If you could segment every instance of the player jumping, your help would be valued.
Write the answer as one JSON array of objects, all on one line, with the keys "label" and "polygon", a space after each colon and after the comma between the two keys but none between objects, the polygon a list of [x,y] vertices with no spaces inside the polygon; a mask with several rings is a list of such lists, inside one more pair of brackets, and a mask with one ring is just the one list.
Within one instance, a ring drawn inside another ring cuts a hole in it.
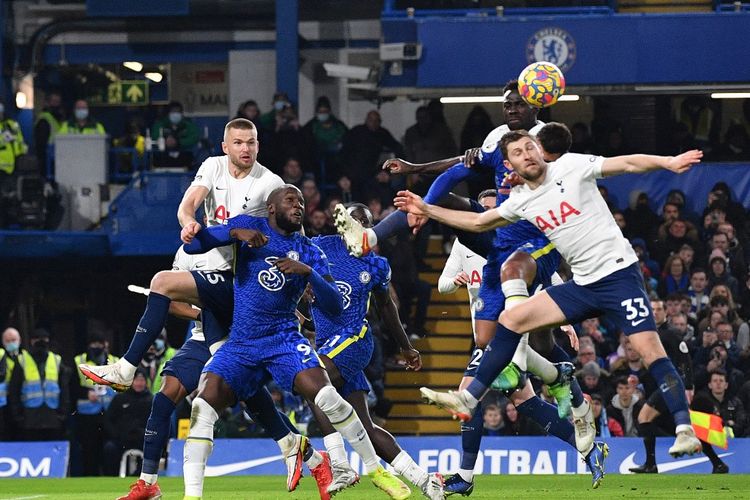
[{"label": "player jumping", "polygon": [[462,392],[432,393],[433,402],[465,418],[470,418],[492,382],[511,359],[520,339],[520,333],[567,322],[575,322],[607,312],[627,336],[647,364],[675,421],[677,437],[669,452],[674,456],[697,453],[702,448],[691,427],[684,385],[659,340],[648,298],[632,247],[623,236],[598,192],[595,179],[625,173],[641,173],[660,168],[682,173],[701,160],[702,152],[693,150],[674,157],[635,155],[607,158],[569,153],[554,163],[547,164],[536,141],[526,131],[514,131],[504,136],[500,143],[505,164],[525,180],[525,185],[514,187],[508,201],[494,210],[479,214],[449,210],[423,203],[419,196],[407,191],[401,191],[395,201],[399,209],[478,233],[523,219],[531,221],[549,237],[573,269],[574,279],[564,284],[547,289],[501,314],[497,332],[480,364],[475,380]]}]

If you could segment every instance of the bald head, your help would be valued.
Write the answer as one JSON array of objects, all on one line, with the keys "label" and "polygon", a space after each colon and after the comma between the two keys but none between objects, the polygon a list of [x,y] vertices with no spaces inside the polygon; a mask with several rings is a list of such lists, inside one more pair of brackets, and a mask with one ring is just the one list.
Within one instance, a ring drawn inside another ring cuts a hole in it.
[{"label": "bald head", "polygon": [[368,228],[373,227],[374,220],[371,212],[368,207],[363,204],[359,203],[352,203],[347,206],[347,210],[350,216],[362,224],[363,227]]},{"label": "bald head", "polygon": [[13,342],[20,344],[21,338],[19,331],[14,328],[10,327],[3,331],[2,336],[2,342],[3,346],[7,346],[9,344]]},{"label": "bald head", "polygon": [[278,204],[285,194],[289,191],[293,191],[299,194],[300,198],[302,195],[301,191],[295,185],[291,184],[285,184],[273,190],[268,196],[266,201],[266,205],[274,205]]}]

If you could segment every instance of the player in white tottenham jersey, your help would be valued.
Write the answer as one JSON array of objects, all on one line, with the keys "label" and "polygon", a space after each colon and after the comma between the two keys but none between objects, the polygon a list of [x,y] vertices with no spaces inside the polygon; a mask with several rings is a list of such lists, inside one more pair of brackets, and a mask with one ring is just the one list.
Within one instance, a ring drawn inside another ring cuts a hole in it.
[{"label": "player in white tottenham jersey", "polygon": [[[553,406],[546,404],[537,397],[531,383],[523,372],[527,366],[535,368],[527,370],[538,376],[547,384],[554,382],[558,375],[555,366],[530,347],[519,345],[513,357],[513,364],[509,365],[491,387],[503,392],[521,413],[529,417],[548,432],[578,449],[587,463],[591,463],[599,449],[592,454],[594,441],[576,433],[568,421],[560,419]],[[481,256],[468,249],[456,240],[438,282],[439,293],[452,293],[465,283],[469,292],[473,327],[477,306],[482,307],[479,290],[482,279],[482,269],[487,261]],[[473,466],[463,462],[456,474],[448,478],[445,483],[445,493],[468,495],[474,491]],[[470,421],[461,424],[463,456],[471,458],[478,453],[482,434],[472,432],[476,422]],[[473,380],[485,350],[477,346],[476,330],[473,328],[475,346],[468,366],[459,385],[459,390],[465,389]],[[495,208],[496,190],[490,189],[479,194],[478,201],[487,211]],[[603,466],[603,461],[601,467],[590,464],[594,484],[598,483]],[[571,339],[578,340],[571,326],[567,325],[567,333],[572,334]],[[553,283],[562,281],[555,273]]]},{"label": "player in white tottenham jersey", "polygon": [[[266,216],[265,198],[276,188],[282,185],[284,180],[256,161],[259,148],[255,126],[249,120],[235,119],[226,124],[222,146],[225,156],[208,158],[201,166],[179,205],[177,216],[181,226],[192,236],[202,228],[195,218],[200,205],[204,205],[208,226],[222,224],[231,216],[242,214],[257,216]],[[213,254],[206,268],[192,271],[161,271],[152,278],[146,310],[137,327],[129,349],[117,363],[92,370],[82,366],[81,370],[87,377],[100,380],[102,384],[110,385],[119,390],[123,390],[130,386],[136,369],[142,357],[164,325],[170,302],[174,300],[200,306],[210,306],[219,300],[208,286],[220,282],[231,282],[231,250],[222,249]],[[228,330],[231,323],[231,306],[221,317],[217,314],[217,321]],[[219,339],[206,338],[210,345]],[[227,309],[227,303],[213,309]]]},{"label": "player in white tottenham jersey", "polygon": [[466,390],[456,393],[433,393],[433,401],[465,419],[471,416],[477,404],[499,372],[509,363],[520,338],[520,333],[606,313],[630,339],[631,343],[643,358],[660,389],[676,423],[677,439],[669,451],[674,457],[699,452],[701,446],[691,427],[683,383],[661,345],[634,252],[620,231],[597,189],[596,179],[626,173],[642,173],[661,168],[681,173],[700,161],[703,152],[693,150],[674,157],[631,155],[609,158],[568,153],[549,165],[543,159],[539,145],[527,132],[515,131],[504,136],[500,143],[506,166],[522,177],[526,183],[514,188],[508,201],[495,210],[480,214],[448,210],[423,203],[421,198],[407,191],[399,192],[396,203],[399,208],[419,216],[426,216],[454,227],[479,232],[506,225],[522,219],[532,222],[545,234],[571,266],[574,276],[572,281],[546,289],[514,308],[505,310],[501,315],[496,335],[482,361],[475,379]]}]

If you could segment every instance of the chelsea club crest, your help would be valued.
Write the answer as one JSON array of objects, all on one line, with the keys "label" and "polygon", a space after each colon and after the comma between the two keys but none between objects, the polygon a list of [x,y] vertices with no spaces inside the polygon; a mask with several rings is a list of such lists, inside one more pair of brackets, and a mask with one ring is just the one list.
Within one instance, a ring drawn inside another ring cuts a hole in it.
[{"label": "chelsea club crest", "polygon": [[558,66],[561,71],[565,72],[573,66],[577,55],[575,41],[571,35],[566,31],[560,28],[554,27],[549,27],[536,31],[529,40],[527,44],[526,51],[527,61],[531,63],[539,61],[548,61]]},{"label": "chelsea club crest", "polygon": [[371,277],[370,273],[366,271],[362,271],[359,276],[359,279],[361,283],[366,284],[370,282],[371,278]]}]

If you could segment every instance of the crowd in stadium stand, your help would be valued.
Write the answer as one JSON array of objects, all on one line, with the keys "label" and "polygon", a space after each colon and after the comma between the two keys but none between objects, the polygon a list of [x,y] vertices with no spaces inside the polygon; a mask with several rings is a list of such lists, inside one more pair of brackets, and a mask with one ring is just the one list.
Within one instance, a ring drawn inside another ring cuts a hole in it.
[{"label": "crowd in stadium stand", "polygon": [[[750,216],[726,183],[718,180],[705,201],[688,204],[689,193],[674,190],[655,212],[645,192],[631,192],[629,207],[623,212],[612,206],[614,217],[638,254],[661,336],[675,338],[689,361],[686,384],[696,400],[713,406],[738,437],[750,435],[750,422],[744,409],[750,408],[750,240]],[[337,118],[327,97],[318,98],[314,118],[302,125],[286,94],[276,93],[270,111],[263,113],[255,100],[243,102],[236,115],[255,122],[261,144],[259,161],[302,190],[306,204],[305,230],[307,235],[334,234],[332,208],[339,202],[361,201],[368,205],[377,222],[393,211],[394,192],[404,187],[423,195],[432,179],[417,174],[401,178],[379,169],[386,158],[399,157],[417,163],[455,156],[467,148],[478,145],[495,125],[486,110],[478,105],[469,114],[457,145],[438,100],[416,109],[416,123],[408,128],[401,143],[382,124],[377,110],[368,111],[363,123],[350,128]],[[78,445],[73,450],[75,474],[114,474],[123,449],[140,448],[152,391],[158,390],[160,367],[175,353],[162,335],[139,368],[138,383],[121,395],[94,386],[70,368],[81,362],[103,363],[114,360],[105,336],[90,334],[87,351],[74,360],[64,360],[50,348],[50,332],[42,329],[22,333],[10,327],[3,332],[0,371],[5,390],[0,392],[0,437],[13,440],[70,439]],[[638,436],[638,409],[656,386],[627,339],[602,316],[574,325],[580,338],[575,374],[593,403],[601,436]],[[446,249],[451,245],[451,232],[430,223],[416,236],[407,234],[381,244],[379,252],[390,259],[401,318],[414,338],[431,334],[424,328],[431,287],[418,274],[429,268],[424,259],[430,233],[443,235]],[[750,161],[750,104],[744,103],[749,121],[730,125],[720,141],[718,132],[705,129],[703,102],[687,99],[675,121],[670,153],[700,146],[709,151],[708,159]],[[385,367],[396,363],[397,347],[372,310],[370,316],[377,345],[367,374],[372,387],[370,404],[377,419],[387,419],[391,404],[385,397]],[[587,124],[574,123],[572,151],[613,155],[631,152],[617,123],[598,123],[590,133]],[[545,432],[517,412],[504,395],[491,394],[492,402],[484,405],[485,428],[488,435],[533,435]],[[302,428],[315,435],[315,421],[302,399],[272,387],[275,402]],[[262,431],[236,407],[221,417],[218,437],[262,436]],[[178,103],[171,103],[163,119],[153,125],[155,137],[164,136],[163,129],[176,129],[186,120]],[[197,133],[185,124],[166,148],[179,152],[171,158],[182,165],[182,151],[196,143]],[[138,147],[142,142],[136,128],[128,143]],[[468,192],[475,196],[485,185],[469,185]],[[557,341],[570,350],[566,337],[560,334]],[[190,415],[188,402],[177,415]],[[690,212],[689,206],[703,206],[701,213]],[[547,400],[546,389],[534,384]],[[75,104],[82,111],[86,101]],[[77,114],[84,123],[90,117]]]}]

